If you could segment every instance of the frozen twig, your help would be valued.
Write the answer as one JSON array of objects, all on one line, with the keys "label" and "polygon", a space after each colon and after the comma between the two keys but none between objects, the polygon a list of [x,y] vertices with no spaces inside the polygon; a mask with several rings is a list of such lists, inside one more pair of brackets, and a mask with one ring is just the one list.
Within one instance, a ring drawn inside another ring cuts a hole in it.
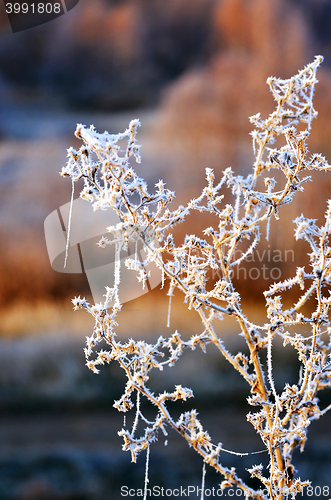
[{"label": "frozen twig", "polygon": [[[207,184],[200,195],[185,206],[169,209],[175,194],[159,181],[154,192],[150,192],[145,181],[138,176],[131,165],[132,159],[140,163],[140,149],[136,142],[139,120],[133,120],[125,132],[115,135],[97,133],[93,127],[77,126],[76,136],[84,142],[78,152],[70,148],[68,164],[62,169],[62,176],[70,176],[73,182],[83,179],[84,184],[81,197],[92,203],[95,209],[114,208],[122,223],[108,229],[113,239],[100,242],[104,246],[115,242],[116,247],[115,280],[113,288],[107,288],[104,303],[92,305],[80,297],[73,299],[74,309],[86,309],[95,319],[95,327],[85,349],[87,366],[97,373],[99,365],[117,361],[128,379],[122,397],[113,404],[119,411],[128,412],[135,406],[131,398],[137,390],[136,413],[131,433],[126,427],[119,431],[124,440],[123,449],[130,451],[133,462],[142,450],[147,449],[147,465],[150,447],[160,433],[167,435],[166,427],[172,427],[200,454],[204,462],[224,476],[222,488],[237,486],[247,498],[282,500],[289,497],[294,498],[309,483],[298,478],[292,461],[293,452],[297,447],[304,448],[310,423],[330,409],[330,405],[321,411],[317,395],[322,389],[331,387],[330,293],[331,275],[331,249],[329,242],[331,227],[331,199],[326,212],[325,224],[319,227],[316,222],[301,215],[295,221],[297,239],[304,239],[309,248],[310,271],[298,267],[293,278],[273,284],[265,293],[268,322],[261,326],[250,321],[242,310],[240,294],[236,291],[232,276],[232,269],[250,256],[259,243],[261,223],[281,218],[280,207],[291,202],[294,196],[303,191],[309,170],[329,171],[331,167],[321,154],[308,155],[307,141],[316,112],[312,101],[316,79],[316,71],[323,58],[318,55],[314,61],[288,81],[269,77],[268,82],[277,107],[265,120],[258,114],[249,119],[255,127],[251,134],[255,156],[253,172],[246,177],[234,175],[231,169],[226,169],[218,182],[212,169],[206,169]],[[255,409],[246,416],[261,439],[269,458],[269,466],[264,471],[261,463],[248,470],[252,477],[259,479],[262,489],[254,490],[239,477],[234,469],[221,464],[220,453],[223,449],[221,443],[213,444],[208,432],[204,430],[195,410],[182,413],[177,420],[172,418],[166,403],[193,397],[191,389],[176,385],[173,391],[154,395],[148,384],[151,370],[175,365],[185,349],[205,348],[212,343],[248,384],[250,394],[248,401]],[[155,343],[130,339],[125,344],[116,340],[117,317],[121,308],[118,292],[120,281],[119,252],[129,238],[136,244],[140,241],[145,252],[143,262],[136,257],[126,262],[144,285],[147,278],[146,268],[152,262],[162,271],[162,286],[168,279],[170,300],[176,288],[182,295],[189,308],[196,311],[202,322],[202,332],[184,341],[177,331],[168,338],[159,337]],[[278,387],[273,378],[272,350],[274,337],[279,337],[296,350],[301,366],[297,384]],[[187,235],[180,244],[176,244],[171,229],[193,211],[208,212],[218,219],[217,226],[205,228],[202,235]],[[246,353],[231,353],[224,346],[219,321],[228,314],[236,319],[247,346]],[[293,286],[301,289],[301,296],[291,308],[283,309],[282,298]],[[140,397],[146,398],[156,407],[156,414],[153,421],[146,420],[140,409]],[[269,175],[273,169],[283,175],[283,184],[276,190],[276,181]],[[233,204],[224,204],[224,192],[228,188],[233,194]],[[216,269],[220,280],[212,284],[207,279]],[[260,354],[264,348],[267,352],[267,367],[262,366]],[[139,422],[144,426],[143,436],[135,437]],[[238,259],[235,251],[246,242],[246,248]],[[126,150],[122,153],[118,142],[127,140]],[[306,313],[306,303],[314,304],[312,312]],[[304,334],[300,328],[303,324],[307,330]]]}]

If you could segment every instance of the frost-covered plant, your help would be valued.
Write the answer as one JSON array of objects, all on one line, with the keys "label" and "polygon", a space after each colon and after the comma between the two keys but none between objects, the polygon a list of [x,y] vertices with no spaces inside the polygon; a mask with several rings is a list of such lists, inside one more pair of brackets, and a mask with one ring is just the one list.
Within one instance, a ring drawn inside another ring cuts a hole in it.
[{"label": "frost-covered plant", "polygon": [[[298,447],[303,451],[310,423],[328,411],[330,406],[320,409],[317,394],[323,389],[331,386],[330,293],[331,271],[331,248],[328,243],[331,227],[331,199],[326,212],[325,224],[319,227],[314,220],[301,216],[296,219],[295,239],[305,239],[310,248],[310,269],[298,268],[294,277],[274,284],[265,293],[268,322],[259,326],[248,319],[242,308],[240,294],[236,292],[231,271],[250,255],[260,240],[260,225],[265,222],[268,234],[271,217],[280,218],[279,207],[289,203],[310,177],[303,174],[308,170],[326,171],[331,169],[324,157],[318,154],[308,155],[307,143],[312,121],[317,114],[312,105],[317,69],[323,58],[318,55],[312,63],[287,81],[269,77],[268,84],[276,102],[276,110],[264,121],[259,114],[249,118],[255,129],[251,132],[255,157],[253,172],[246,177],[235,175],[229,167],[217,181],[212,169],[206,168],[207,185],[200,196],[173,210],[169,206],[175,196],[160,179],[153,194],[129,164],[132,157],[140,164],[140,153],[136,138],[139,120],[132,120],[126,132],[115,135],[78,125],[75,135],[84,142],[80,150],[68,149],[69,162],[62,170],[62,176],[70,176],[73,183],[83,178],[84,186],[80,196],[93,204],[94,209],[114,209],[122,222],[108,228],[110,239],[103,237],[99,243],[101,247],[114,244],[116,249],[114,286],[106,289],[104,302],[91,305],[80,297],[73,299],[74,309],[86,309],[95,319],[95,327],[85,350],[88,367],[98,374],[98,366],[116,360],[127,376],[127,381],[123,396],[113,404],[122,413],[137,407],[132,430],[125,427],[118,433],[124,440],[123,449],[131,452],[133,462],[141,451],[150,447],[160,432],[167,436],[167,427],[175,429],[202,458],[204,462],[218,471],[223,477],[222,488],[233,486],[241,489],[246,497],[260,499],[294,498],[310,482],[299,479],[292,461],[293,451]],[[196,410],[184,412],[175,420],[169,412],[168,401],[184,400],[193,397],[192,389],[177,385],[172,392],[154,393],[148,388],[151,369],[161,370],[176,363],[185,349],[204,348],[212,343],[247,383],[250,391],[248,402],[254,409],[246,416],[260,437],[269,455],[269,466],[263,470],[262,464],[253,466],[248,472],[261,481],[261,488],[254,490],[238,476],[235,469],[224,466],[220,458],[222,443],[214,443],[198,419]],[[159,337],[155,344],[131,339],[124,343],[116,339],[116,319],[121,308],[120,295],[120,252],[130,241],[141,242],[146,252],[144,261],[134,258],[128,259],[125,264],[136,273],[143,286],[147,278],[147,266],[153,262],[162,272],[162,285],[168,280],[170,298],[176,288],[182,292],[189,309],[194,309],[202,321],[202,332],[185,341],[177,331],[168,338]],[[276,388],[273,375],[272,349],[275,336],[296,350],[301,365],[297,384]],[[202,236],[188,235],[178,246],[170,230],[193,211],[212,213],[217,223],[205,229]],[[226,314],[234,317],[247,345],[247,353],[232,353],[227,350],[215,321],[223,319]],[[157,409],[154,421],[145,419],[140,407],[141,396],[147,398]],[[281,295],[293,287],[300,289],[299,298],[287,309],[283,308]],[[273,168],[283,175],[283,188],[275,190],[276,180],[265,175]],[[230,188],[234,199],[233,204],[225,204],[223,190]],[[138,421],[142,421],[146,432],[140,438],[136,434]],[[215,284],[209,278],[212,270],[217,271],[220,278]],[[261,364],[261,350],[266,352],[266,367]],[[126,151],[122,151],[119,143],[127,139]],[[97,350],[101,342],[105,347]]]}]

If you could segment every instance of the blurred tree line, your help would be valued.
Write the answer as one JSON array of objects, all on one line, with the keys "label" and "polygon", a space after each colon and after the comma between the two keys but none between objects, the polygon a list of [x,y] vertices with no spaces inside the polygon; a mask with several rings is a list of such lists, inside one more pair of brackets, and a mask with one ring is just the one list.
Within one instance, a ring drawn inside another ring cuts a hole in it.
[{"label": "blurred tree line", "polygon": [[[327,65],[331,65],[331,42],[330,38],[331,12],[330,2],[323,0],[264,0],[187,0],[163,2],[159,0],[96,0],[92,3],[85,0],[81,0],[73,11],[55,21],[12,35],[4,13],[0,26],[0,73],[4,82],[15,90],[14,94],[34,98],[40,94],[49,99],[61,100],[67,106],[107,110],[121,110],[144,106],[152,106],[159,102],[162,88],[189,69],[207,65],[217,53],[231,49],[253,53],[258,47],[266,53],[276,52],[275,40],[291,53],[285,54],[281,66],[284,72],[288,71],[286,60],[291,59],[296,65],[300,51],[302,59],[314,48],[325,56]],[[272,56],[267,66],[277,67]]]},{"label": "blurred tree line", "polygon": [[[247,172],[253,160],[248,116],[261,112],[262,117],[273,110],[273,101],[265,81],[271,75],[287,78],[312,60],[319,52],[325,57],[315,95],[315,107],[319,112],[309,143],[311,152],[321,152],[331,159],[330,139],[328,122],[331,111],[331,6],[328,0],[158,0],[80,0],[77,6],[66,15],[36,28],[12,34],[3,7],[0,18],[0,144],[0,196],[1,230],[0,294],[2,306],[17,300],[53,299],[89,290],[82,275],[68,276],[53,272],[49,264],[43,239],[43,220],[52,210],[69,200],[67,186],[57,175],[65,159],[65,149],[73,143],[66,133],[58,143],[50,134],[48,143],[33,138],[33,126],[27,126],[28,135],[17,138],[8,125],[17,107],[27,107],[26,116],[39,106],[51,114],[54,109],[74,113],[107,113],[153,109],[153,122],[143,152],[147,180],[152,183],[162,177],[176,193],[178,203],[198,194],[204,185],[205,167],[214,168],[217,177],[226,166]],[[304,246],[294,247],[292,220],[309,206],[311,217],[322,217],[330,185],[329,177],[321,175],[318,179],[319,197],[315,196],[316,184],[307,183],[305,197],[300,194],[286,213],[286,222],[271,242],[263,242],[261,252],[270,245],[283,251],[293,247],[300,266],[304,260]],[[188,225],[179,227],[186,232],[195,232],[200,223],[188,219]],[[293,269],[293,262],[284,262],[282,278]],[[265,282],[253,283],[257,291],[265,287]]]}]

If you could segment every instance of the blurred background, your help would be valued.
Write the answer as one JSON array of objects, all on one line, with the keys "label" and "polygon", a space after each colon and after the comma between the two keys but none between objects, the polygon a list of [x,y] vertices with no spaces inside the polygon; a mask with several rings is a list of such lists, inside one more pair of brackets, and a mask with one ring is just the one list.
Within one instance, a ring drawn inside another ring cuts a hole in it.
[{"label": "blurred background", "polygon": [[[122,417],[112,406],[113,399],[119,397],[126,381],[116,366],[104,367],[97,377],[84,366],[84,337],[92,331],[93,321],[83,312],[72,312],[71,298],[77,294],[92,300],[85,274],[56,273],[50,266],[44,235],[44,219],[70,199],[71,184],[58,173],[66,162],[66,148],[80,146],[73,134],[77,123],[94,124],[99,131],[122,132],[133,117],[143,123],[138,135],[143,161],[137,168],[151,185],[163,178],[169,188],[176,191],[176,203],[183,203],[201,192],[207,166],[215,169],[216,179],[226,167],[247,175],[253,162],[248,116],[261,112],[263,118],[273,110],[274,102],[265,82],[268,76],[290,77],[320,54],[324,56],[314,100],[318,114],[310,139],[310,151],[323,153],[331,162],[331,3],[325,0],[97,0],[80,0],[75,8],[52,22],[13,34],[5,12],[5,2],[0,2],[0,441],[0,500],[33,499],[99,500],[120,498],[120,486],[143,487],[144,456],[132,465],[128,454],[122,452],[117,432],[122,426]],[[245,453],[261,449],[261,443],[245,419],[247,390],[242,380],[212,350],[190,353],[165,376],[168,389],[179,383],[193,388],[202,421],[215,441],[220,440],[226,448]],[[282,279],[293,274],[293,266],[305,264],[305,246],[294,243],[292,219],[303,213],[322,221],[331,185],[331,176],[317,175],[286,209],[281,227],[274,223],[270,241],[261,240],[261,262],[249,263],[251,267],[274,266],[268,250],[279,249],[283,258],[277,265]],[[201,331],[193,312],[187,313],[178,294],[173,299],[170,328],[166,329],[168,305],[166,291],[157,289],[124,305],[120,318],[119,335],[124,338],[144,336],[152,339],[177,329],[185,338]],[[200,484],[202,461],[178,438],[170,433],[166,449],[161,441],[151,450],[150,484],[171,488]],[[330,419],[328,415],[310,427],[306,453],[295,455],[301,478],[310,478],[314,486],[330,486],[331,440]],[[259,306],[265,303],[260,293],[274,281],[271,277],[249,281],[243,272],[237,281],[246,310],[263,322]],[[297,381],[297,361],[292,350],[274,354],[279,367],[278,384]],[[267,457],[251,455],[241,458],[224,454],[224,464],[238,467],[238,473],[248,476],[245,468]],[[229,349],[242,348],[235,324],[225,321],[221,332]],[[209,222],[190,218],[178,228],[177,237],[192,233]],[[206,487],[216,487],[221,478],[207,471]],[[155,376],[153,385],[163,391],[164,377]],[[329,403],[330,395],[324,394],[321,405]]]}]

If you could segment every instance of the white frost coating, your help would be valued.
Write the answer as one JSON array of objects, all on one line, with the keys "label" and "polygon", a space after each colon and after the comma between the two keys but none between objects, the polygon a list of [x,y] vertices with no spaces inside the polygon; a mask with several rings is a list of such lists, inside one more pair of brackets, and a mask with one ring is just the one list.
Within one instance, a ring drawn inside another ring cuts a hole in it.
[{"label": "white frost coating", "polygon": [[72,176],[72,187],[70,205],[69,214],[67,230],[67,237],[66,244],[65,255],[64,268],[66,268],[69,251],[70,237],[71,226],[72,214],[73,203],[74,195],[74,179]]},{"label": "white frost coating", "polygon": [[143,500],[147,500],[148,488],[149,479],[148,475],[149,471],[149,462],[150,450],[150,446],[147,447],[146,455],[145,470],[144,489],[144,495]]},{"label": "white frost coating", "polygon": [[[308,170],[330,171],[331,167],[321,154],[309,155],[307,143],[312,121],[317,115],[312,102],[317,69],[323,59],[318,55],[313,62],[289,80],[269,78],[268,83],[276,102],[276,110],[263,120],[260,114],[251,117],[253,148],[255,156],[252,172],[246,177],[237,175],[229,168],[222,173],[218,182],[211,168],[206,168],[206,185],[199,196],[172,210],[174,195],[161,180],[155,185],[155,192],[150,193],[144,180],[137,175],[131,164],[132,160],[140,161],[140,148],[135,142],[139,120],[132,121],[126,131],[120,134],[97,133],[93,127],[78,126],[75,135],[84,142],[78,151],[68,149],[68,165],[62,169],[62,175],[71,176],[73,183],[82,178],[84,184],[81,195],[97,209],[114,208],[122,222],[108,229],[111,238],[102,240],[101,245],[115,244],[117,253],[131,241],[143,245],[141,262],[136,254],[125,262],[143,285],[147,279],[146,268],[153,261],[162,272],[162,283],[169,281],[168,326],[170,322],[170,300],[176,288],[183,296],[184,302],[202,321],[201,331],[185,341],[177,331],[167,338],[161,336],[154,342],[132,339],[122,342],[116,340],[117,317],[121,308],[118,292],[120,285],[120,268],[116,267],[114,288],[107,288],[104,303],[91,305],[79,297],[73,299],[74,309],[85,308],[95,319],[95,329],[87,339],[85,353],[88,367],[98,374],[99,366],[116,360],[128,379],[122,395],[114,404],[115,408],[125,413],[137,408],[131,433],[125,426],[118,433],[123,439],[123,450],[130,452],[134,462],[141,451],[146,450],[145,496],[147,489],[150,445],[157,440],[160,432],[167,436],[167,426],[178,432],[205,462],[224,477],[221,488],[235,487],[247,498],[261,500],[295,498],[309,482],[297,476],[293,462],[293,453],[296,448],[304,449],[310,423],[331,409],[331,405],[321,408],[318,396],[322,389],[331,388],[331,295],[330,291],[331,279],[331,200],[326,211],[324,224],[318,226],[316,221],[301,215],[294,221],[296,226],[295,237],[308,247],[310,268],[297,267],[292,278],[274,283],[264,292],[267,316],[265,325],[256,324],[247,317],[232,278],[233,269],[250,256],[260,241],[261,226],[268,228],[273,216],[279,229],[283,215],[282,206],[291,202],[294,196],[301,196],[309,176],[305,175]],[[215,445],[200,421],[196,410],[184,411],[177,419],[171,415],[168,402],[185,401],[194,396],[192,390],[177,384],[173,390],[154,394],[149,385],[150,371],[173,366],[185,351],[200,348],[205,352],[208,344],[217,348],[219,352],[243,378],[250,394],[247,399],[253,410],[246,415],[258,435],[269,459],[268,465],[254,464],[248,470],[260,486],[254,490],[238,475],[235,469],[227,467],[224,452],[244,456],[246,452],[225,450],[220,442]],[[274,380],[273,339],[277,337],[297,351],[300,366],[296,384],[282,384]],[[188,213],[205,212],[211,215],[211,224],[199,235],[186,235],[183,241],[176,241],[171,231],[174,226],[183,221]],[[230,353],[222,339],[223,316],[232,316],[237,323],[238,330],[246,342],[244,352]],[[143,415],[139,397],[147,399],[155,409],[155,414],[150,421]],[[281,298],[294,287],[300,292],[294,304],[285,308]],[[270,174],[275,169],[284,177],[276,184]],[[232,202],[224,204],[224,194],[227,189],[232,193]],[[120,151],[118,143],[127,139],[126,151]],[[139,422],[144,429],[140,437],[136,437]],[[215,270],[220,278],[215,282],[210,277]],[[136,390],[139,395],[135,405],[131,398]],[[261,361],[261,352],[267,358],[266,367]]]},{"label": "white frost coating", "polygon": [[201,491],[201,493],[200,500],[204,500],[205,482],[206,471],[206,467],[205,462],[203,462],[202,473]]}]

